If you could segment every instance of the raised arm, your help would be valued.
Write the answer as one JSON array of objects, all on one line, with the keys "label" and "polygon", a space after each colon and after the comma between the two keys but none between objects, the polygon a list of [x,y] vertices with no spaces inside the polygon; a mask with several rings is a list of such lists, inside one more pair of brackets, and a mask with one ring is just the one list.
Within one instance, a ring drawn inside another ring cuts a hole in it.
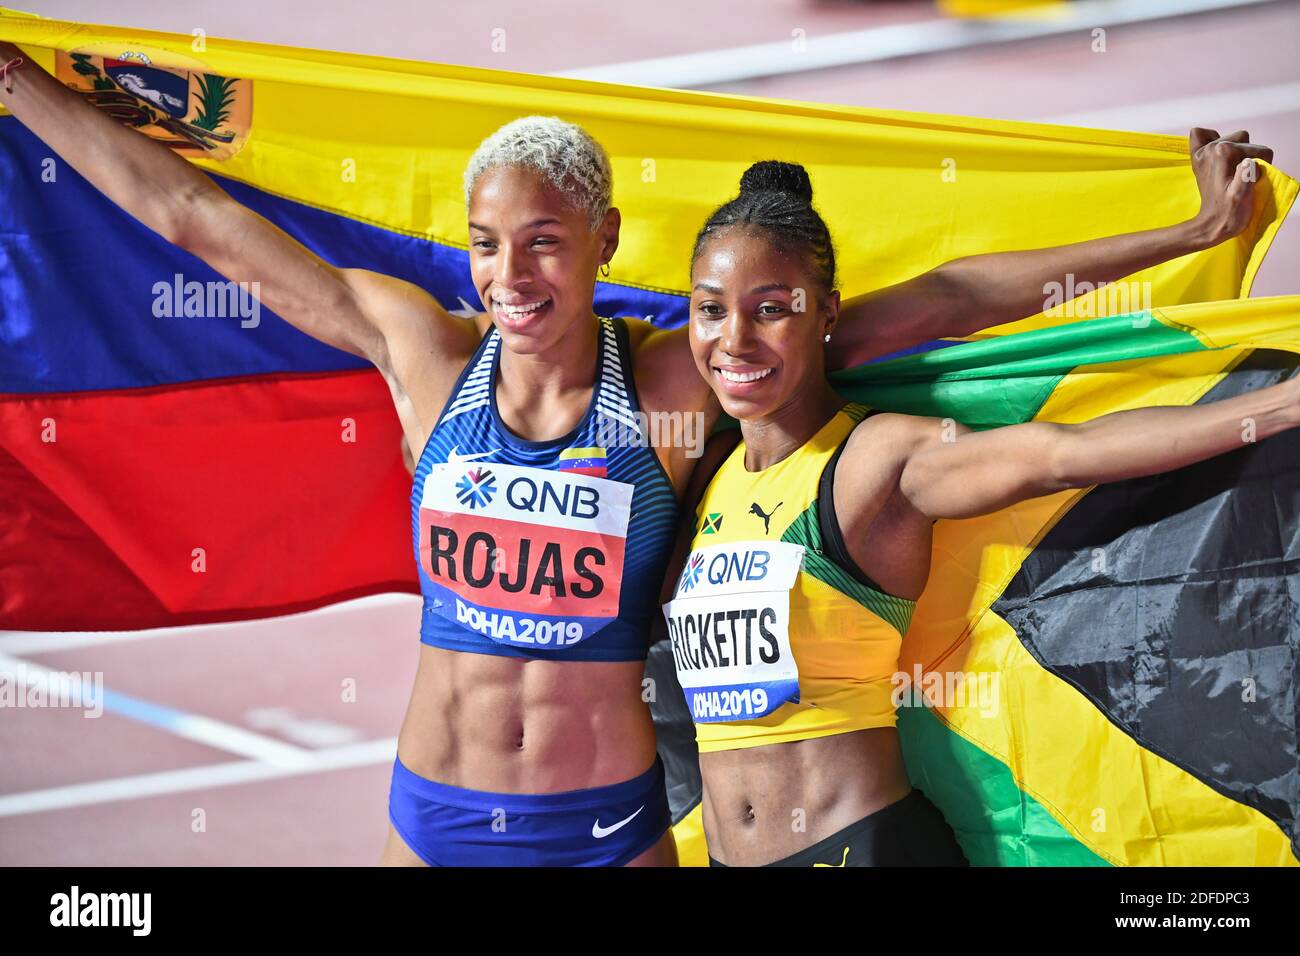
[{"label": "raised arm", "polygon": [[966,518],[986,514],[1027,499],[1060,491],[1166,472],[1225,453],[1300,425],[1300,382],[1300,377],[1227,400],[1189,407],[1157,407],[1116,412],[1077,425],[1034,422],[976,432],[935,419],[893,415],[878,416],[889,431],[886,444],[898,450],[897,491],[912,508],[928,518]]},{"label": "raised arm", "polygon": [[1045,310],[1049,285],[1057,282],[1063,289],[1097,287],[1169,260],[1212,247],[1242,232],[1251,220],[1257,158],[1271,163],[1273,150],[1251,142],[1245,130],[1221,138],[1215,130],[1193,128],[1189,136],[1191,162],[1201,196],[1201,209],[1195,218],[1174,225],[1049,248],[977,255],[952,260],[909,280],[845,301],[840,310],[840,320],[828,349],[828,364],[833,368],[853,366],[932,339],[968,335],[979,330],[1034,315]]},{"label": "raised arm", "polygon": [[[207,175],[168,148],[120,124],[64,86],[29,58],[8,76],[11,92],[0,83],[0,102],[78,172],[116,204],[169,241],[189,251],[232,280],[258,283],[260,301],[306,334],[371,361],[387,373],[394,346],[405,348],[405,342],[437,352],[444,345],[458,351],[465,337],[472,336],[472,324],[448,315],[429,294],[408,282],[364,270],[339,268],[325,261],[270,222],[230,198]],[[0,65],[22,54],[14,45],[0,41]]]}]

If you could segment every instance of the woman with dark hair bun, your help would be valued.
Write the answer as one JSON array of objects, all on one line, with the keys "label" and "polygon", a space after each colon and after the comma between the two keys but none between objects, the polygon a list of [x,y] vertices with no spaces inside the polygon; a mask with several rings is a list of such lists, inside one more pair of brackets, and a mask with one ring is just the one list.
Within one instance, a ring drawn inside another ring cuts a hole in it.
[{"label": "woman with dark hair bun", "polygon": [[840,397],[826,378],[826,345],[841,315],[831,236],[814,207],[807,173],[798,165],[764,162],[745,172],[738,196],[718,209],[699,232],[693,255],[690,336],[696,367],[740,428],[710,440],[685,501],[695,519],[679,538],[677,571],[665,582],[665,614],[677,673],[697,728],[703,784],[703,822],[714,865],[965,865],[966,859],[942,813],[907,779],[892,701],[901,643],[930,572],[932,528],[936,519],[973,517],[1054,492],[1170,471],[1241,447],[1241,421],[1253,419],[1260,439],[1300,425],[1300,378],[1212,404],[1123,411],[1074,425],[1033,422],[978,432],[939,419],[871,410]]}]

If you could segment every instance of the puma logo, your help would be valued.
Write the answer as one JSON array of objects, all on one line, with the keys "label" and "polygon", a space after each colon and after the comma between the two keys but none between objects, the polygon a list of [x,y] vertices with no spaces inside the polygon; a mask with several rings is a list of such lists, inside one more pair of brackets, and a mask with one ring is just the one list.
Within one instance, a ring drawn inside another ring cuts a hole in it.
[{"label": "puma logo", "polygon": [[765,513],[757,502],[751,503],[750,513],[761,518],[764,522],[764,534],[769,533],[770,519],[784,502],[779,502],[770,513]]},{"label": "puma logo", "polygon": [[847,863],[847,858],[852,847],[845,846],[843,856],[840,864],[833,864],[816,862],[811,865],[814,867],[820,867],[839,868],[846,867]]}]

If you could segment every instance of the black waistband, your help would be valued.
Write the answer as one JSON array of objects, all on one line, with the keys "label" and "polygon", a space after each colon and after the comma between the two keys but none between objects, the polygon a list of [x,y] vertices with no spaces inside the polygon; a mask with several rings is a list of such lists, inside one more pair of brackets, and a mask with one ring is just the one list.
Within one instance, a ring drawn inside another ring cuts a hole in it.
[{"label": "black waistband", "polygon": [[[806,867],[818,864],[828,866],[968,865],[952,831],[940,812],[920,789],[913,788],[905,797],[866,816],[815,844],[765,866],[778,867]],[[710,857],[709,866],[716,867],[727,866]]]}]

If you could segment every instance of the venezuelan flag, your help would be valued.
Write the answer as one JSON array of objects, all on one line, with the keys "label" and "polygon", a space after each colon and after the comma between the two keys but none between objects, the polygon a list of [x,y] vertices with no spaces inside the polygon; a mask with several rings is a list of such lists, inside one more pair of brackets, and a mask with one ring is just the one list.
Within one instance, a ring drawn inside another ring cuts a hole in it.
[{"label": "venezuelan flag", "polygon": [[574,447],[563,450],[559,455],[558,468],[561,471],[598,477],[605,477],[607,473],[607,465],[606,450],[602,447]]},{"label": "venezuelan flag", "polygon": [[[597,285],[595,310],[676,326],[686,318],[687,257],[694,231],[753,159],[794,158],[810,168],[851,295],[884,287],[959,256],[1060,244],[1190,219],[1199,201],[1182,138],[658,90],[217,40],[195,51],[192,37],[0,14],[0,34],[97,103],[191,158],[233,196],[336,263],[381,271],[421,284],[451,310],[475,310],[460,176],[474,146],[505,121],[536,112],[581,122],[610,152],[624,229],[611,276]],[[381,377],[356,359],[305,337],[107,202],[11,117],[0,118],[0,627],[41,630],[146,627],[274,615],[378,591],[415,590],[398,423]],[[904,646],[903,670],[962,672],[999,689],[996,706],[937,697],[900,715],[910,773],[946,813],[975,863],[1294,863],[1296,743],[1294,614],[1294,448],[1282,437],[1176,476],[1039,499],[979,520],[939,523],[933,577]],[[1033,419],[1068,421],[1134,405],[1196,402],[1289,371],[1275,356],[1295,351],[1296,299],[1246,300],[1256,271],[1298,190],[1292,178],[1263,163],[1252,225],[1236,239],[1128,277],[1147,302],[1117,310],[1098,292],[963,343],[932,343],[917,354],[846,374],[845,393],[879,407],[951,416],[979,427]],[[662,691],[655,709],[684,860],[702,862],[693,735]]]}]

